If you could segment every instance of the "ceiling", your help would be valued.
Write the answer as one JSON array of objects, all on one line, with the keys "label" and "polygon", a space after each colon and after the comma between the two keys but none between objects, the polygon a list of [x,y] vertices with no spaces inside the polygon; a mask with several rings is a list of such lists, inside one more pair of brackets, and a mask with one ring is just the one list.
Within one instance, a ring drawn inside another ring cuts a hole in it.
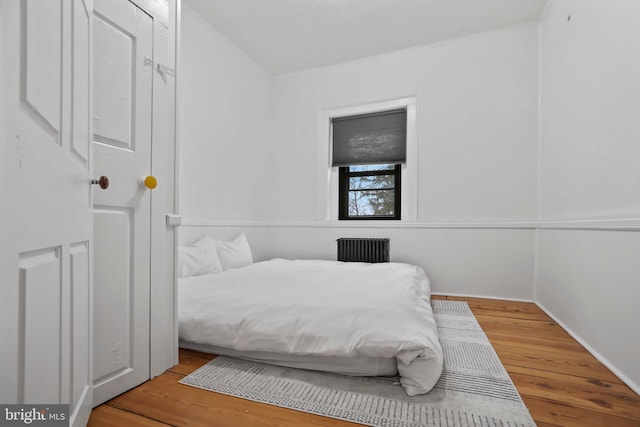
[{"label": "ceiling", "polygon": [[538,20],[548,0],[184,0],[194,9],[255,61],[272,74],[276,75],[353,60],[503,27]]}]

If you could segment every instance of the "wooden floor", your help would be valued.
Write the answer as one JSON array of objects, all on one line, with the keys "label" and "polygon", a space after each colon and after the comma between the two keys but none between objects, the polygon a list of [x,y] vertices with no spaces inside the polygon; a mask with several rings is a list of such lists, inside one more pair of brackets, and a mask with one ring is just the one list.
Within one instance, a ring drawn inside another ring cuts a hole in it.
[{"label": "wooden floor", "polygon": [[[451,298],[467,301],[496,350],[538,426],[621,427],[640,426],[640,398],[574,340],[559,326],[534,304],[483,299]],[[358,426],[351,423],[253,402],[178,384],[179,380],[215,356],[188,350],[180,350],[180,364],[158,377],[94,409],[89,420],[89,426],[160,426],[164,425],[232,427],[245,426]]]}]

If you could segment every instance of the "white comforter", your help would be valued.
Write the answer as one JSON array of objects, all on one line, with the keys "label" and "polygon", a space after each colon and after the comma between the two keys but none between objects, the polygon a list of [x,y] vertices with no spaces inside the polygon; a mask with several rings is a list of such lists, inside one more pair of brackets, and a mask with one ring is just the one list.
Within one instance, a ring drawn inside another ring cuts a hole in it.
[{"label": "white comforter", "polygon": [[443,356],[430,303],[429,279],[420,267],[398,263],[371,264],[313,260],[292,260],[276,259],[220,273],[181,279],[179,287],[179,332],[181,339],[197,343],[214,345],[242,351],[261,351],[292,354],[348,357],[357,356],[396,358],[402,385],[410,396],[429,392],[442,372]]}]

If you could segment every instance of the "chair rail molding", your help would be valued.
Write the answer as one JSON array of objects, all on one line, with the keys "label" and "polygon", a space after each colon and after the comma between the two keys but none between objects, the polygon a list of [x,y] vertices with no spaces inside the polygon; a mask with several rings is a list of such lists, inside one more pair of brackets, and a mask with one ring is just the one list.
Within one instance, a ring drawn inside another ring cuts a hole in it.
[{"label": "chair rail molding", "polygon": [[314,228],[393,229],[529,229],[552,230],[580,230],[603,231],[640,231],[640,215],[623,217],[577,217],[573,218],[535,219],[468,219],[464,220],[452,219],[437,219],[422,221],[343,221],[331,220],[297,221],[245,220],[215,220],[192,218],[182,218],[181,227],[212,227],[219,228],[230,227],[237,228],[241,227],[288,228]]},{"label": "chair rail molding", "polygon": [[256,227],[311,228],[383,228],[390,229],[401,228],[414,229],[536,229],[537,222],[533,220],[523,220],[519,219],[507,220],[486,220],[482,219],[472,220],[442,220],[420,221],[400,221],[396,222],[386,221],[333,221],[329,220],[313,221],[268,221],[258,220],[254,221],[222,220],[209,220],[190,218],[183,218],[181,226],[186,227]]}]

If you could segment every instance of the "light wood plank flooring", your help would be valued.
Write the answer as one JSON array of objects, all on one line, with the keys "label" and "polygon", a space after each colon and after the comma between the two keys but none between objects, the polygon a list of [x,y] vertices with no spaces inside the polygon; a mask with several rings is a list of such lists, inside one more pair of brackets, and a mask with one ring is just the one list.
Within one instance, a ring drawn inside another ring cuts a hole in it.
[{"label": "light wood plank flooring", "polygon": [[[640,427],[640,397],[629,388],[591,355],[540,309],[535,304],[485,299],[434,297],[468,301],[471,308],[492,343],[539,427],[560,426],[593,427]],[[358,426],[356,424],[253,402],[177,384],[179,380],[216,356],[180,349],[180,363],[162,375],[94,409],[89,420],[89,426],[204,426],[227,427],[250,426]]]}]

